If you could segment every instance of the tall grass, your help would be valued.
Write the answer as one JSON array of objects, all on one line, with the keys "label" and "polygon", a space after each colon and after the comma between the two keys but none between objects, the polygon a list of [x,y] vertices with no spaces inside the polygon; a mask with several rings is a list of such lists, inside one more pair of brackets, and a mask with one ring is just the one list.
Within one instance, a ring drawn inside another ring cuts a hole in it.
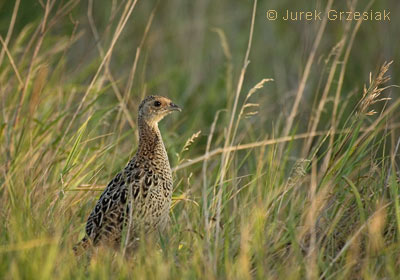
[{"label": "tall grass", "polygon": [[[53,1],[39,2],[40,18],[27,24],[19,24],[22,2],[17,0],[10,9],[10,21],[5,36],[1,35],[0,72],[1,111],[0,136],[0,233],[0,279],[106,279],[115,278],[164,279],[251,279],[355,279],[395,279],[400,272],[400,248],[399,157],[400,135],[398,90],[390,78],[391,67],[396,67],[397,60],[381,59],[379,65],[369,76],[353,72],[350,58],[364,22],[344,23],[339,40],[331,44],[328,22],[315,23],[316,35],[295,89],[280,114],[274,114],[280,105],[270,96],[282,86],[282,75],[258,77],[264,66],[261,62],[268,54],[259,51],[260,20],[264,3],[238,4],[246,7],[240,36],[230,38],[231,29],[215,28],[204,33],[207,7],[215,5],[206,1],[196,5],[195,27],[201,30],[193,42],[179,41],[182,53],[174,53],[175,44],[160,46],[157,38],[185,31],[172,28],[157,21],[171,11],[169,5],[159,1],[155,6],[139,1],[111,1],[106,12],[100,11],[96,1]],[[86,218],[110,178],[126,164],[137,147],[136,107],[142,97],[155,92],[168,96],[184,108],[181,118],[168,118],[160,125],[173,168],[175,184],[170,227],[155,240],[143,240],[135,254],[129,257],[100,247],[91,260],[73,257],[72,247],[83,235]],[[201,65],[180,69],[173,57],[188,56]],[[208,68],[203,51],[214,57],[212,68]],[[372,2],[365,7],[350,0],[350,8],[369,9]],[[198,44],[199,51],[190,52],[188,44]],[[160,59],[155,66],[152,56]],[[172,50],[167,57],[163,49]],[[326,9],[335,3],[329,0]]]}]

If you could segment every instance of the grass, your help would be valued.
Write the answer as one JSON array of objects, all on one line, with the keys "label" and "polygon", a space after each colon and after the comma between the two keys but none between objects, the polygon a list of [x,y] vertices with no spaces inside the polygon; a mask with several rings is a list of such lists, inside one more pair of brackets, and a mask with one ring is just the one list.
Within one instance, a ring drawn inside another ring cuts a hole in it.
[{"label": "grass", "polygon": [[[108,279],[112,278],[167,279],[360,279],[394,279],[399,275],[400,221],[399,185],[400,101],[398,95],[396,66],[399,54],[390,49],[398,40],[391,37],[385,48],[369,49],[371,44],[388,40],[384,32],[370,33],[382,24],[358,21],[342,23],[317,22],[308,25],[281,23],[264,23],[265,3],[197,2],[194,8],[179,1],[151,3],[131,0],[106,2],[104,11],[90,1],[41,1],[32,6],[32,16],[25,22],[23,16],[27,3],[2,4],[7,14],[7,28],[1,30],[0,75],[1,102],[0,133],[0,279]],[[155,92],[167,96],[185,109],[180,116],[170,116],[160,126],[173,168],[175,184],[170,229],[160,234],[159,239],[142,242],[135,256],[123,257],[121,253],[100,249],[91,261],[74,258],[72,247],[83,236],[86,219],[109,179],[127,163],[137,147],[136,110],[141,97]],[[308,48],[290,44],[290,36],[302,40],[309,39],[308,30],[316,31]],[[378,9],[378,4],[349,1],[351,7],[361,10]],[[272,8],[291,7],[289,2],[270,2]],[[271,53],[265,52],[264,31],[274,43],[267,46]],[[326,7],[340,8],[340,4],[328,0]],[[183,26],[175,22],[176,17],[188,24]],[[208,19],[216,25],[207,26]],[[227,16],[222,22],[221,11]]]}]

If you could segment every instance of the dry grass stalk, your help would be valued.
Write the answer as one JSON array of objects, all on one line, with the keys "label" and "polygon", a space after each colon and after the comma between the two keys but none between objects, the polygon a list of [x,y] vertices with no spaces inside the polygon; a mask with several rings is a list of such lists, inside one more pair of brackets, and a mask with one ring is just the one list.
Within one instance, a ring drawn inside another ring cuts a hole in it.
[{"label": "dry grass stalk", "polygon": [[199,130],[199,131],[195,133],[185,142],[184,146],[181,151],[181,153],[189,150],[189,148],[199,136],[201,132],[201,130]]},{"label": "dry grass stalk", "polygon": [[[249,57],[252,43],[254,27],[257,5],[257,0],[254,1],[251,23],[249,38],[248,44],[245,56],[243,65],[237,86],[235,97],[230,120],[227,132],[225,138],[225,142],[224,147],[228,147],[229,143],[233,142],[234,138],[231,139],[231,135],[233,126],[234,119],[235,119],[238,102],[244,79],[247,67],[249,63]],[[220,223],[222,202],[222,198],[223,184],[229,159],[230,151],[226,150],[222,153],[221,162],[221,172],[219,180],[219,190],[216,198],[217,202],[216,224],[218,225]],[[215,252],[214,272],[216,270],[218,255],[219,249],[218,251],[219,243],[220,227],[217,226],[215,233]]]},{"label": "dry grass stalk", "polygon": [[368,116],[376,114],[376,110],[369,110],[370,106],[378,102],[383,101],[390,100],[390,98],[380,98],[381,92],[391,86],[383,87],[381,86],[390,80],[390,76],[385,75],[389,69],[389,68],[393,61],[388,62],[390,63],[385,62],[381,67],[379,73],[375,79],[372,78],[372,73],[370,73],[369,80],[369,85],[368,89],[364,84],[362,99],[360,101],[358,111],[357,113]]},{"label": "dry grass stalk", "polygon": [[[188,167],[195,164],[211,158],[225,152],[229,151],[229,152],[248,149],[288,142],[295,140],[303,139],[311,137],[321,136],[325,135],[331,131],[317,131],[313,133],[304,133],[298,134],[291,136],[283,137],[272,139],[268,139],[261,141],[244,144],[237,145],[233,146],[229,146],[225,148],[218,148],[208,152],[200,156],[177,165],[171,170],[174,172]],[[361,132],[365,132],[364,137],[372,131],[376,131],[379,123],[386,116],[396,108],[400,102],[400,100],[383,113],[383,118],[382,116],[376,121],[368,127],[362,128],[360,130]],[[336,130],[336,134],[346,134],[352,131],[351,129]],[[390,129],[400,128],[400,124],[389,125]]]},{"label": "dry grass stalk", "polygon": [[176,153],[178,160],[178,164],[179,164],[185,159],[180,157],[184,152],[188,151],[190,147],[199,136],[201,132],[202,131],[199,131],[195,133],[190,137],[188,139],[185,143],[180,153]]},{"label": "dry grass stalk", "polygon": [[[86,99],[89,94],[94,86],[103,68],[111,56],[117,41],[119,38],[123,30],[127,23],[127,22],[135,7],[138,0],[134,0],[134,2],[128,1],[125,7],[124,16],[122,16],[119,22],[118,26],[111,42],[110,46],[104,56],[101,63],[98,68],[96,73],[92,79],[91,82],[87,88],[84,95],[70,122],[66,129],[63,137],[61,141],[60,140],[60,145],[62,144],[64,137],[69,131],[72,125],[78,114],[81,110]],[[58,150],[60,146],[57,149]]]},{"label": "dry grass stalk", "polygon": [[[341,40],[339,42],[333,49],[333,50],[330,52],[334,54],[334,59],[332,63],[326,83],[319,103],[316,110],[315,117],[310,119],[310,127],[309,131],[314,133],[317,129],[321,115],[325,107],[331,87],[341,55],[347,38],[348,26],[350,26],[350,22],[346,22],[345,32],[344,33]],[[307,155],[310,149],[313,139],[314,138],[308,138],[303,149],[303,158]],[[330,53],[329,57],[332,55]],[[328,63],[328,61],[325,62]]]},{"label": "dry grass stalk", "polygon": [[0,53],[0,67],[2,64],[5,52],[6,51],[7,51],[8,44],[10,40],[14,29],[15,23],[17,16],[21,0],[16,0],[15,3],[11,19],[7,33],[6,37],[4,41],[1,39],[3,44],[3,47]]},{"label": "dry grass stalk", "polygon": [[[13,58],[11,54],[8,49],[7,44],[0,35],[0,42],[1,42],[3,47],[2,49],[7,55],[18,80],[20,89],[21,88],[23,88],[24,84],[24,82],[23,82],[20,74]],[[0,60],[0,64],[1,66],[1,62]]]},{"label": "dry grass stalk", "polygon": [[[135,129],[135,124],[130,114],[121,92],[120,91],[113,76],[109,66],[110,58],[109,58],[104,66],[105,72],[105,76],[109,79],[110,83],[115,95],[120,103],[120,110],[122,110],[126,117],[128,122],[132,129]],[[93,35],[96,42],[96,45],[101,57],[104,59],[105,55],[104,50],[101,44],[100,37],[97,30],[93,17],[93,0],[89,0],[88,5],[88,12],[87,14],[90,27]],[[101,84],[99,82],[97,86],[99,90],[102,86],[104,79],[101,79]]]},{"label": "dry grass stalk", "polygon": [[[57,155],[59,151],[64,143],[65,138],[71,128],[73,123],[77,117],[83,106],[89,94],[93,88],[98,79],[100,74],[107,62],[107,61],[111,56],[117,41],[125,27],[129,18],[133,11],[136,6],[137,0],[131,0],[126,3],[125,8],[117,27],[114,35],[111,42],[110,46],[107,51],[95,74],[85,92],[77,108],[73,114],[72,117],[63,133],[58,145],[55,151],[54,155]],[[47,176],[49,169],[48,167],[43,174],[43,179]]]},{"label": "dry grass stalk", "polygon": [[44,16],[40,26],[40,35],[32,56],[28,71],[26,77],[24,85],[21,92],[20,101],[15,113],[13,127],[16,128],[19,122],[20,113],[22,108],[25,97],[28,89],[28,85],[31,80],[31,77],[36,59],[37,55],[38,55],[42,45],[47,29],[46,29],[48,22],[48,17],[55,3],[55,1],[54,0],[51,4],[50,0],[48,0],[46,3]]},{"label": "dry grass stalk", "polygon": [[[206,241],[206,250],[208,254],[208,257],[211,258],[211,253],[209,249],[210,241],[210,229],[208,201],[207,192],[208,187],[207,174],[207,165],[208,161],[206,158],[203,162],[202,170],[203,182],[202,196],[203,204],[203,209],[204,221]],[[205,154],[208,154],[211,146],[212,140],[215,130],[216,125],[219,117],[219,115],[222,111],[220,110],[215,114],[213,122],[211,126],[209,135],[207,139],[207,142]],[[215,190],[214,188],[214,192],[215,194]]]},{"label": "dry grass stalk", "polygon": [[253,94],[258,90],[262,88],[263,88],[264,84],[268,82],[273,81],[273,79],[269,78],[267,79],[263,79],[252,88],[251,88],[246,97],[243,105],[239,114],[238,120],[236,124],[235,130],[233,135],[233,139],[235,137],[240,119],[244,116],[250,116],[254,115],[258,113],[258,111],[249,112],[245,113],[245,109],[250,108],[258,108],[259,106],[259,104],[255,103],[248,103],[248,101]]},{"label": "dry grass stalk", "polygon": [[[335,95],[334,104],[332,113],[331,128],[332,133],[331,133],[329,141],[329,148],[324,160],[322,170],[326,170],[328,168],[330,160],[332,156],[333,150],[333,146],[335,134],[337,128],[338,110],[340,99],[342,89],[347,65],[353,45],[356,36],[361,26],[362,22],[362,18],[357,21],[356,25],[353,30],[343,58],[342,65],[339,77],[339,79]],[[364,10],[364,12],[368,11],[374,0],[371,0],[367,5]],[[353,6],[354,8],[356,1]]]},{"label": "dry grass stalk", "polygon": [[[289,133],[292,127],[294,119],[297,114],[298,108],[303,95],[304,91],[311,69],[311,67],[314,61],[315,55],[322,38],[327,23],[328,17],[324,16],[322,20],[315,39],[309,56],[307,60],[306,66],[298,89],[296,95],[295,101],[288,117],[286,125],[284,129],[283,135],[285,136],[289,135]],[[326,6],[325,15],[332,8],[333,0],[329,0]],[[279,154],[280,156],[283,149],[283,144]]]}]

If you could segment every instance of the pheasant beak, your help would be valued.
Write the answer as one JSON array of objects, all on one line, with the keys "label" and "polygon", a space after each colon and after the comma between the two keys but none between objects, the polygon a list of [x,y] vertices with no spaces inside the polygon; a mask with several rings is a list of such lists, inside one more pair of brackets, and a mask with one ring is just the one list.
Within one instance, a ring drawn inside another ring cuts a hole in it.
[{"label": "pheasant beak", "polygon": [[169,105],[168,110],[172,111],[176,111],[181,112],[182,110],[179,106],[171,102]]}]

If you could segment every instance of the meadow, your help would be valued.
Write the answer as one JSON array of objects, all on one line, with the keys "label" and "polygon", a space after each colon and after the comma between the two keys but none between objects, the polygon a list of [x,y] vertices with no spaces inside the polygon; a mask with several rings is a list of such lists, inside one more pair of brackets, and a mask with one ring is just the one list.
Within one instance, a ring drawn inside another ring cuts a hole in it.
[{"label": "meadow", "polygon": [[[0,279],[398,279],[400,274],[400,96],[400,38],[395,28],[400,25],[400,2],[395,0],[295,1],[204,0],[200,1],[80,0],[2,0],[0,8]],[[159,124],[173,170],[174,188],[170,227],[155,240],[144,240],[132,257],[102,248],[91,259],[75,257],[71,248],[83,236],[86,219],[109,180],[122,169],[134,154],[138,143],[137,106],[143,97],[152,94],[167,96],[184,109],[180,114],[171,115]],[[332,21],[324,17],[320,20],[303,21],[268,20],[267,11],[273,9],[281,16],[289,9],[295,11],[391,11],[391,21],[368,20]]]}]

